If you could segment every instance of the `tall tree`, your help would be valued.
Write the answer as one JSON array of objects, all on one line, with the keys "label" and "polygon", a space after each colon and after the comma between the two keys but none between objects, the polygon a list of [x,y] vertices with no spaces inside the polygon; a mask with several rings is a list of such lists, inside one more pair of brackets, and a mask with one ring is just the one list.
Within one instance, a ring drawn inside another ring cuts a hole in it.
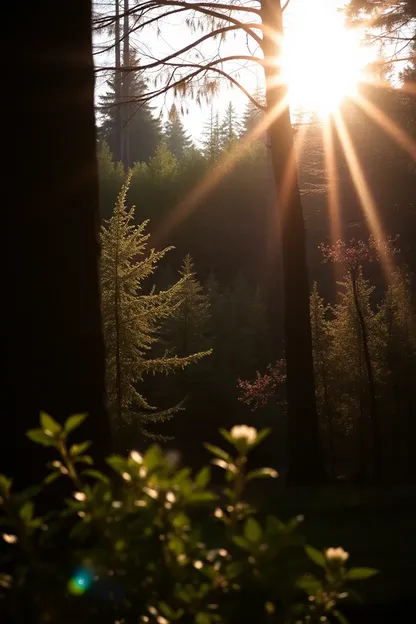
[{"label": "tall tree", "polygon": [[102,259],[101,263],[102,307],[105,339],[107,351],[107,386],[110,413],[116,426],[131,425],[140,432],[147,433],[146,423],[167,420],[179,410],[178,406],[158,412],[145,398],[138,387],[146,374],[167,373],[180,369],[198,360],[205,354],[199,353],[181,357],[174,355],[152,356],[152,349],[158,341],[163,322],[172,316],[181,301],[181,295],[187,276],[166,290],[157,292],[153,289],[146,291],[145,282],[153,275],[158,263],[170,249],[146,252],[149,235],[144,233],[147,221],[138,226],[133,223],[134,208],[128,209],[125,203],[130,177],[123,186],[116,203],[113,216],[102,226]]},{"label": "tall tree", "polygon": [[[285,338],[287,371],[288,412],[290,439],[290,477],[298,482],[319,479],[322,474],[319,446],[318,423],[315,395],[309,305],[309,289],[305,245],[305,232],[286,86],[282,81],[280,64],[275,61],[281,56],[283,37],[283,11],[280,0],[258,0],[259,7],[249,6],[242,2],[221,3],[214,0],[209,3],[190,2],[179,0],[137,0],[131,12],[139,14],[146,9],[146,17],[141,23],[142,29],[152,20],[161,20],[172,13],[189,13],[193,16],[188,21],[194,31],[199,29],[203,32],[193,43],[183,47],[179,44],[166,57],[154,59],[154,53],[149,54],[149,62],[141,66],[141,71],[166,69],[169,73],[164,84],[141,98],[147,100],[172,90],[181,95],[191,94],[198,100],[217,92],[218,82],[215,78],[226,79],[246,94],[250,100],[266,113],[276,195],[273,209],[269,217],[270,247],[274,252],[270,259],[275,276],[282,261],[284,277]],[[266,86],[266,107],[254,99],[232,73],[232,64],[241,60],[263,67]],[[254,43],[262,50],[263,58],[245,53],[227,54],[222,47],[226,33],[243,32],[246,40]],[[219,40],[220,49],[214,60],[204,62],[192,55],[199,45],[210,40]],[[278,317],[282,299],[277,285],[277,276],[271,284],[269,298],[276,318]],[[280,218],[280,233],[276,226],[276,210]],[[281,259],[275,252],[281,246],[282,250]]]},{"label": "tall tree", "polygon": [[221,153],[221,139],[220,137],[221,133],[219,115],[218,111],[214,110],[213,106],[211,106],[209,120],[204,124],[202,132],[202,140],[203,152],[207,159],[214,163],[218,161]]},{"label": "tall tree", "polygon": [[178,158],[181,158],[186,151],[192,146],[192,140],[185,130],[178,110],[175,104],[173,104],[169,112],[169,118],[165,125],[165,131],[166,143],[169,151]]},{"label": "tall tree", "polygon": [[221,144],[222,148],[227,150],[231,148],[234,144],[238,137],[240,133],[240,125],[239,120],[236,113],[235,108],[231,102],[229,102],[222,121],[220,128]]},{"label": "tall tree", "polygon": [[[88,412],[89,416],[79,434],[94,441],[92,452],[98,460],[105,458],[111,445],[109,423],[105,406],[105,361],[100,311],[98,226],[99,208],[94,111],[94,81],[91,34],[91,5],[83,0],[75,0],[66,7],[64,21],[51,0],[37,5],[10,4],[7,9],[7,19],[19,24],[19,31],[7,28],[3,39],[6,49],[16,49],[16,63],[24,62],[28,91],[24,101],[16,101],[15,112],[19,119],[10,136],[11,156],[4,174],[13,179],[16,162],[20,161],[19,174],[24,182],[18,192],[13,188],[5,233],[10,246],[6,253],[9,297],[2,326],[7,378],[3,388],[3,432],[0,438],[0,471],[12,476],[17,488],[40,479],[44,469],[44,455],[24,437],[27,430],[38,426],[40,410],[45,410],[61,422],[72,413]],[[18,153],[14,153],[24,136],[30,136],[37,154],[22,160]],[[9,65],[5,70],[5,80],[14,93],[18,91],[18,74]],[[27,42],[24,53],[18,42],[21,37]],[[19,240],[19,252],[15,248],[16,235]]]},{"label": "tall tree", "polygon": [[[99,98],[99,110],[102,116],[102,122],[98,130],[100,139],[108,144],[116,162],[123,161],[124,166],[148,160],[154,154],[161,139],[161,127],[159,119],[154,116],[152,107],[147,102],[135,104],[133,100],[142,97],[146,92],[146,82],[137,73],[123,72],[121,79],[121,88],[124,94],[124,100],[132,100],[128,105],[120,104],[117,94],[117,84],[120,79],[118,73],[114,70],[113,75],[108,82],[108,92]],[[119,158],[120,149],[117,143],[118,116],[121,108],[123,112],[123,150]],[[139,60],[131,53],[130,60],[131,66],[139,66]]]}]

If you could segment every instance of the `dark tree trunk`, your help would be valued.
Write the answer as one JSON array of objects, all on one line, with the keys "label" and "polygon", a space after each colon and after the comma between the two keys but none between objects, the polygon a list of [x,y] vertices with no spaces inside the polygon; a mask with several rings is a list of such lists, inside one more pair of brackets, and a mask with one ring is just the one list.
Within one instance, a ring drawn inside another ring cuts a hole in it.
[{"label": "dark tree trunk", "polygon": [[93,440],[92,453],[100,464],[110,445],[110,427],[105,405],[105,363],[100,308],[99,275],[99,210],[94,111],[94,80],[91,33],[91,3],[84,0],[73,0],[65,5],[64,14],[52,0],[39,3],[12,3],[6,11],[9,25],[4,34],[7,49],[16,51],[14,62],[7,64],[5,81],[10,95],[10,136],[4,139],[10,150],[6,163],[5,180],[12,180],[16,174],[18,186],[9,181],[12,198],[4,205],[9,217],[4,238],[8,241],[6,275],[10,281],[4,291],[7,295],[6,320],[3,326],[7,375],[7,385],[1,397],[2,427],[0,438],[0,470],[13,476],[19,486],[37,480],[43,471],[44,455],[39,448],[25,438],[25,430],[38,426],[40,410],[45,410],[61,422],[72,413],[89,412],[89,418],[79,431],[80,438]]},{"label": "dark tree trunk", "polygon": [[371,440],[372,453],[373,463],[372,467],[373,471],[372,475],[376,482],[380,482],[382,469],[381,462],[381,450],[379,426],[373,368],[369,349],[367,329],[363,313],[360,305],[357,284],[357,278],[355,274],[351,273],[354,302],[359,323],[363,349],[364,362],[367,376],[370,405],[370,418]]},{"label": "dark tree trunk", "polygon": [[[131,165],[130,158],[130,120],[131,114],[130,93],[131,73],[127,71],[123,73],[123,106],[122,110],[123,126],[123,155],[122,159],[126,173]],[[128,67],[130,64],[129,25],[129,0],[124,0],[123,38],[123,63],[124,67]]]},{"label": "dark tree trunk", "polygon": [[[276,191],[276,202],[279,213],[283,270],[285,348],[286,352],[289,447],[289,480],[296,482],[311,482],[321,479],[323,475],[321,459],[315,392],[309,304],[309,289],[306,253],[305,231],[297,173],[292,129],[288,104],[284,104],[287,93],[286,87],[280,83],[281,76],[276,61],[280,55],[279,39],[283,34],[282,14],[279,1],[274,0],[262,0],[262,21],[264,25],[263,48],[266,64],[265,68],[266,82],[267,113],[270,118],[269,132],[271,144],[271,153]],[[283,304],[277,296],[272,304],[276,310]],[[274,236],[274,247],[278,248],[279,240]]]},{"label": "dark tree trunk", "polygon": [[120,24],[120,15],[119,0],[115,0],[115,149],[114,158],[116,162],[122,162],[124,153],[122,117],[122,85],[121,62],[121,47]]}]

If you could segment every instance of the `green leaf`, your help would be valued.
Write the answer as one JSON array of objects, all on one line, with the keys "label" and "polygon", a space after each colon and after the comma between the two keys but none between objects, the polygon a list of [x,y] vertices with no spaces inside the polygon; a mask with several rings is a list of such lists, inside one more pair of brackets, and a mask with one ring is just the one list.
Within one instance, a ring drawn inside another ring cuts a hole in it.
[{"label": "green leaf", "polygon": [[251,542],[257,543],[261,540],[262,536],[262,529],[260,525],[253,517],[249,517],[246,521],[244,527],[244,537]]},{"label": "green leaf", "polygon": [[4,474],[0,474],[0,491],[3,495],[7,496],[9,493],[11,488],[12,482],[12,480],[7,478]]},{"label": "green leaf", "polygon": [[40,421],[43,431],[50,431],[54,436],[58,436],[61,433],[62,429],[61,425],[54,420],[50,415],[45,412],[40,412]]},{"label": "green leaf", "polygon": [[247,539],[242,536],[238,536],[236,535],[232,537],[232,540],[236,545],[245,550],[249,550],[250,548],[250,544]]},{"label": "green leaf", "polygon": [[87,414],[74,414],[67,419],[64,425],[64,430],[66,434],[68,434],[77,428],[84,422],[87,417]]},{"label": "green leaf", "polygon": [[259,478],[277,478],[278,474],[276,471],[270,468],[262,468],[260,469],[254,470],[248,473],[246,477],[247,482],[248,481]]},{"label": "green leaf", "polygon": [[47,485],[51,484],[53,482],[60,477],[62,473],[59,471],[56,471],[52,472],[45,477],[44,482]]},{"label": "green leaf", "polygon": [[70,447],[69,452],[70,456],[74,457],[83,453],[92,445],[91,441],[86,441],[84,442],[79,444],[75,444]]},{"label": "green leaf", "polygon": [[251,450],[252,447],[253,448],[258,445],[270,434],[271,430],[270,428],[265,428],[258,432],[257,436],[254,442],[249,445]]},{"label": "green leaf", "polygon": [[219,430],[224,439],[234,446],[236,446],[236,443],[241,441],[241,439],[238,439],[238,440],[232,437],[229,431],[228,431],[223,428],[222,428]]},{"label": "green leaf", "polygon": [[93,460],[90,456],[86,455],[82,455],[80,456],[76,456],[74,459],[74,463],[81,463],[89,465],[93,465],[94,464]]},{"label": "green leaf", "polygon": [[114,470],[118,473],[120,474],[126,471],[127,467],[128,467],[126,459],[118,455],[112,455],[106,459],[107,464]]},{"label": "green leaf", "polygon": [[340,624],[349,624],[349,623],[345,616],[338,610],[334,610],[333,613],[333,614],[337,619]]},{"label": "green leaf", "polygon": [[154,469],[162,463],[163,459],[162,451],[158,445],[154,444],[148,449],[144,455],[143,460],[143,465],[146,466],[149,471]]},{"label": "green leaf", "polygon": [[201,612],[197,613],[196,618],[195,620],[196,624],[210,624],[212,623],[212,619],[211,614],[204,612]]},{"label": "green leaf", "polygon": [[110,479],[102,473],[100,471],[93,469],[86,469],[81,473],[84,475],[92,477],[102,482],[103,483],[108,484],[110,483]]},{"label": "green leaf", "polygon": [[40,444],[46,447],[55,446],[55,442],[54,438],[50,437],[51,436],[46,435],[42,429],[34,429],[27,431],[26,436],[32,441],[38,444]]},{"label": "green leaf", "polygon": [[26,523],[30,521],[33,517],[34,507],[34,505],[32,501],[28,501],[24,503],[24,505],[20,508],[19,513],[19,517]]},{"label": "green leaf", "polygon": [[372,577],[378,574],[379,572],[378,570],[371,568],[362,568],[356,567],[358,568],[352,568],[348,571],[346,576],[347,580],[352,580],[350,581],[359,580],[364,580]]},{"label": "green leaf", "polygon": [[267,516],[266,521],[266,529],[268,533],[275,534],[281,534],[285,532],[286,530],[286,525],[280,520],[275,516]]},{"label": "green leaf", "polygon": [[162,601],[163,602],[159,602],[158,607],[160,612],[165,616],[170,619],[176,619],[176,614],[175,610],[170,607],[167,603]]},{"label": "green leaf", "polygon": [[245,562],[239,561],[234,561],[227,566],[226,570],[226,574],[228,578],[232,579],[240,575],[246,568],[247,567]]},{"label": "green leaf", "polygon": [[324,568],[326,564],[326,562],[324,554],[320,551],[311,546],[306,545],[308,546],[305,546],[305,551],[308,556],[313,562],[319,566]]},{"label": "green leaf", "polygon": [[210,467],[208,466],[204,466],[198,473],[195,478],[195,484],[197,487],[202,489],[206,487],[210,480],[211,474]]},{"label": "green leaf", "polygon": [[304,590],[307,594],[315,596],[320,589],[322,588],[322,584],[315,576],[307,574],[308,575],[301,576],[296,582],[297,587]]},{"label": "green leaf", "polygon": [[204,445],[206,449],[210,451],[213,454],[222,459],[228,463],[232,462],[233,461],[230,455],[220,447],[206,443]]},{"label": "green leaf", "polygon": [[201,503],[213,501],[218,499],[217,495],[211,492],[207,491],[208,492],[194,492],[190,494],[187,498],[187,502],[192,503]]}]

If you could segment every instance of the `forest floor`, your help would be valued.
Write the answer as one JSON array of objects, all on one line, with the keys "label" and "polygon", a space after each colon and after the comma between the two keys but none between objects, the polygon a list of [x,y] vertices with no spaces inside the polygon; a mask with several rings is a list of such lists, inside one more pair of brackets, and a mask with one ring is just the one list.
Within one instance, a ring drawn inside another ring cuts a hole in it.
[{"label": "forest floor", "polygon": [[280,490],[270,497],[267,511],[276,514],[283,520],[302,514],[304,518],[304,532],[311,544],[319,548],[341,546],[351,554],[349,562],[352,566],[372,567],[379,570],[381,574],[356,586],[365,604],[352,609],[349,618],[352,624],[358,623],[397,624],[407,621],[416,604],[416,488],[396,487],[377,489],[360,489],[342,485],[318,488]]}]

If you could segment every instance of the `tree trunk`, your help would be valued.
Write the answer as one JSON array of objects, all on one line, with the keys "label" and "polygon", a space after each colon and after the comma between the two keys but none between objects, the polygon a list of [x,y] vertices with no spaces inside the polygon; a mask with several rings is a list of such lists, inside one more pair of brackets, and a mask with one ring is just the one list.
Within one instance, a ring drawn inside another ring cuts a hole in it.
[{"label": "tree trunk", "polygon": [[[0,438],[0,471],[12,475],[18,487],[36,481],[43,473],[45,451],[27,440],[24,432],[39,425],[39,412],[44,409],[61,422],[73,413],[88,412],[89,417],[74,438],[93,440],[92,452],[99,464],[110,449],[110,427],[105,405],[105,363],[100,306],[99,275],[99,209],[94,110],[94,80],[91,32],[91,4],[85,0],[74,0],[66,5],[64,17],[51,0],[40,3],[12,3],[7,10],[8,24],[18,24],[18,28],[6,28],[4,33],[6,49],[15,51],[14,63],[6,63],[6,83],[13,99],[8,102],[13,120],[6,128],[5,142],[12,151],[5,162],[4,178],[9,181],[17,174],[19,186],[10,183],[10,200],[5,202],[9,216],[3,238],[8,243],[7,264],[3,273],[10,282],[2,287],[8,296],[2,310],[7,315],[3,327],[7,380],[1,399],[2,427]],[[24,67],[24,95],[22,91],[22,75],[17,67]]]},{"label": "tree trunk", "polygon": [[124,153],[123,142],[122,109],[122,86],[121,63],[120,24],[120,19],[119,0],[115,0],[115,151],[114,158],[116,162],[122,162]]},{"label": "tree trunk", "polygon": [[381,457],[380,440],[378,416],[376,402],[375,386],[373,370],[369,348],[367,330],[365,320],[361,308],[359,300],[356,275],[351,274],[354,302],[359,323],[362,340],[364,360],[366,371],[370,401],[370,422],[373,463],[374,477],[377,483],[381,480]]},{"label": "tree trunk", "polygon": [[[123,155],[122,159],[126,173],[131,165],[130,158],[130,128],[129,126],[131,114],[130,93],[130,89],[131,73],[127,71],[123,73],[123,106],[122,110],[123,126]],[[129,0],[124,0],[123,38],[123,63],[124,67],[128,67],[130,64],[129,25]]]},{"label": "tree trunk", "polygon": [[[309,289],[306,253],[305,233],[294,148],[293,135],[288,104],[284,103],[287,96],[286,86],[281,84],[280,70],[275,60],[280,57],[283,26],[280,0],[262,0],[262,21],[264,26],[263,45],[265,64],[267,114],[270,118],[269,132],[276,193],[276,201],[279,212],[280,222],[284,293],[284,321],[287,379],[288,428],[289,432],[289,480],[295,482],[313,482],[323,477],[319,439],[318,419],[316,406],[309,304]],[[282,304],[276,295],[273,305],[276,309]],[[277,237],[273,236],[275,249],[278,245]]]}]

